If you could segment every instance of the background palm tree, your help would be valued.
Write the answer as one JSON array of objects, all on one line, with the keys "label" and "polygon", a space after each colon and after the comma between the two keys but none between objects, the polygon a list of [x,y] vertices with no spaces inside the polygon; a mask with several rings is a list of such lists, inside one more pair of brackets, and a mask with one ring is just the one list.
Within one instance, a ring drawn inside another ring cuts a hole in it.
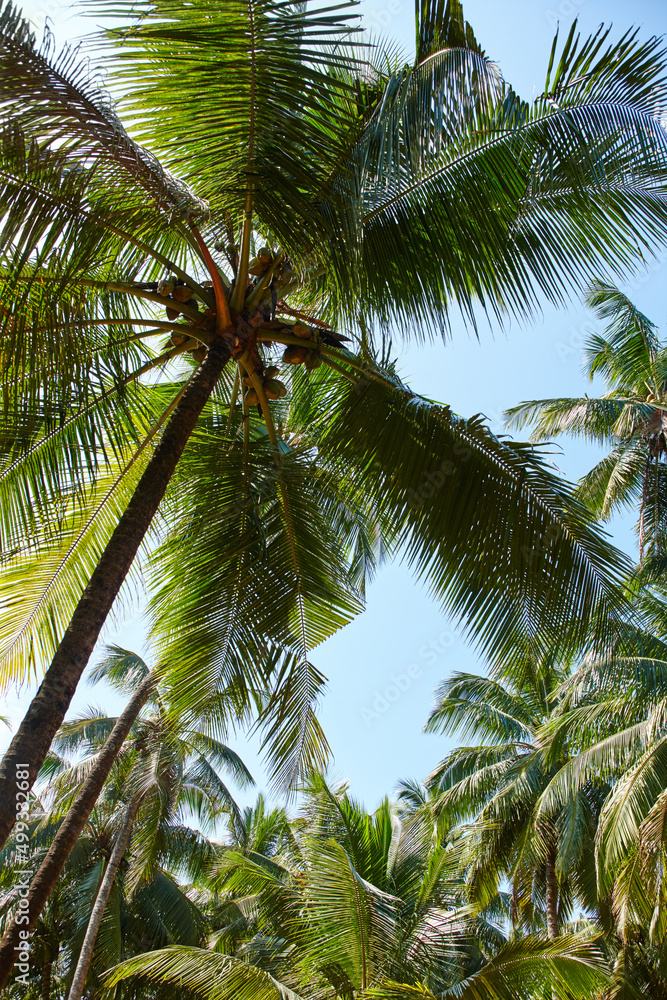
[{"label": "background palm tree", "polygon": [[[346,353],[336,327],[355,335],[372,327],[443,332],[456,305],[472,320],[476,305],[495,313],[529,314],[541,295],[555,301],[603,268],[617,273],[664,238],[664,203],[651,195],[664,181],[664,135],[655,114],[664,89],[664,56],[655,40],[642,45],[631,34],[612,47],[604,33],[581,43],[573,32],[552,64],[544,92],[531,106],[522,103],[480,50],[458,4],[424,3],[417,7],[418,46],[414,65],[398,64],[378,50],[356,50],[345,12],[258,0],[189,6],[165,0],[149,12],[116,5],[123,27],[99,41],[121,86],[133,130],[153,151],[138,145],[68,50],[56,58],[49,38],[41,49],[11,5],[0,14],[1,103],[4,111],[1,258],[4,403],[7,426],[3,486],[11,497],[3,523],[7,608],[32,594],[29,619],[4,634],[19,663],[28,648],[53,663],[0,768],[0,801],[9,802],[17,763],[26,764],[33,782],[107,616],[206,402],[232,410],[244,378],[244,417],[258,400],[279,478],[283,524],[291,551],[298,554],[277,425],[269,401],[284,391],[268,374],[273,358],[262,345],[279,343],[310,367],[325,361],[341,408],[329,445],[336,458],[376,472],[373,484],[410,539],[412,560],[475,634],[488,644],[521,629],[526,605],[545,614],[537,628],[591,621],[611,596],[603,546],[587,532],[583,514],[529,452],[497,442],[478,421],[460,423],[445,409],[425,405],[380,372],[367,352]],[[420,504],[427,476],[451,474],[450,461],[461,475],[457,502]],[[147,389],[140,376],[186,353],[190,358],[171,381]],[[291,573],[295,615],[304,617],[300,567],[295,560]],[[14,815],[1,807],[0,840],[5,839]],[[397,440],[408,459],[398,467],[389,453]],[[157,331],[173,334],[171,344],[151,348]]]},{"label": "background palm tree", "polygon": [[461,840],[462,862],[473,899],[480,907],[493,902],[504,878],[510,882],[512,924],[546,929],[551,940],[557,937],[577,905],[590,914],[597,911],[595,840],[598,818],[610,787],[593,773],[575,787],[562,786],[562,796],[546,810],[542,797],[552,778],[573,753],[567,737],[548,755],[543,751],[543,729],[564,713],[560,689],[571,670],[553,656],[539,659],[518,658],[491,678],[458,673],[442,683],[436,695],[436,703],[425,727],[427,731],[482,739],[477,745],[456,747],[438,766],[426,781],[432,796],[439,796],[432,807],[449,827],[463,823],[466,834]]},{"label": "background palm tree", "polygon": [[626,296],[613,286],[596,282],[586,297],[586,303],[606,325],[604,333],[589,336],[584,346],[584,370],[591,380],[598,375],[605,380],[607,391],[599,398],[567,398],[524,402],[508,411],[510,427],[518,428],[534,424],[533,439],[539,441],[565,433],[611,448],[610,452],[580,481],[578,493],[599,518],[607,519],[620,510],[639,507],[638,528],[640,563],[647,551],[658,562],[665,554],[665,530],[667,510],[666,456],[667,352],[659,340],[657,328]]},{"label": "background palm tree", "polygon": [[[151,672],[141,657],[118,647],[108,647],[106,657],[96,667],[93,680],[105,680],[124,692],[135,692],[120,718],[128,717],[125,730],[134,737],[128,745],[119,744],[111,756],[108,748],[118,729],[119,721],[95,711],[61,727],[54,744],[57,750],[86,755],[83,762],[59,775],[59,807],[50,813],[62,819],[45,856],[34,869],[30,889],[24,893],[29,917],[25,931],[34,928],[45,904],[91,816],[104,782],[99,780],[100,760],[106,761],[103,770],[108,779],[103,795],[117,807],[122,817],[90,920],[72,989],[73,998],[82,989],[92,956],[96,937],[119,867],[123,862],[131,835],[135,860],[131,889],[151,869],[156,851],[163,850],[166,833],[176,831],[178,848],[197,851],[197,838],[192,839],[180,821],[185,806],[198,824],[212,829],[222,808],[238,814],[238,808],[215,768],[227,770],[242,788],[253,781],[239,757],[216,738],[216,733],[226,732],[239,707],[230,690],[210,703],[208,713],[186,719],[168,710],[160,695],[157,671]],[[18,912],[5,928],[0,951],[0,981],[6,982],[13,964],[23,920]],[[52,758],[46,771],[50,778],[65,766]],[[285,723],[275,722],[275,728],[284,741],[288,736]],[[147,701],[155,709],[149,719],[139,715]]]},{"label": "background palm tree", "polygon": [[[242,819],[232,796],[218,773],[226,770],[241,788],[253,781],[238,755],[210,734],[210,726],[201,718],[193,729],[168,714],[157,690],[152,693],[149,712],[144,711],[132,728],[129,739],[118,758],[88,824],[105,847],[106,865],[101,857],[93,872],[77,874],[85,886],[86,904],[81,897],[75,918],[78,930],[73,933],[78,942],[70,955],[71,967],[67,998],[79,1000],[93,962],[103,960],[103,967],[120,958],[121,932],[106,927],[105,918],[112,896],[115,900],[112,921],[121,919],[118,907],[119,877],[126,904],[149,884],[164,894],[168,887],[159,885],[166,872],[193,877],[201,871],[213,851],[199,830],[213,831],[217,820],[231,811],[239,823]],[[93,709],[62,727],[54,742],[55,755],[49,760],[50,787],[44,791],[45,798],[54,800],[48,814],[51,835],[105,742],[115,720]],[[112,647],[96,671],[96,681],[103,678],[126,690],[142,683],[149,669],[137,655]],[[197,831],[185,823],[188,816],[197,823]],[[78,763],[67,764],[73,754]],[[95,949],[99,935],[102,949]]]},{"label": "background palm tree", "polygon": [[[204,732],[182,730],[167,719],[163,707],[150,716],[142,718],[135,728],[130,752],[124,755],[107,791],[109,798],[119,804],[120,819],[109,860],[97,893],[68,993],[68,1000],[80,1000],[93,959],[95,943],[114,883],[131,841],[132,860],[124,879],[126,892],[131,895],[140,883],[151,876],[161,854],[173,859],[176,850],[182,855],[188,843],[198,848],[197,838],[183,825],[183,812],[192,812],[200,826],[212,828],[222,810],[239,810],[215,769],[223,765],[241,785],[249,783],[252,779],[237,755]],[[65,726],[56,742],[56,748],[79,749],[84,740],[91,750],[102,743],[109,719],[83,717]]]},{"label": "background palm tree", "polygon": [[[100,990],[99,971],[130,955],[172,944],[191,945],[204,944],[207,925],[206,915],[196,905],[196,894],[188,882],[199,874],[198,859],[214,850],[204,836],[191,831],[191,839],[183,838],[180,850],[175,850],[175,837],[170,852],[162,852],[151,872],[130,892],[124,881],[128,870],[126,859],[114,884],[96,942],[94,967],[89,978],[90,990]],[[27,984],[15,978],[4,987],[3,996],[64,1000],[70,986],[91,911],[118,832],[118,810],[108,801],[99,803],[68,861],[64,871],[33,931]],[[17,872],[25,861],[17,856],[15,839],[11,836],[2,854],[2,881],[0,887],[2,906],[1,926],[5,926],[15,899]],[[35,809],[32,814],[30,865],[39,866],[58,825],[57,811]],[[134,998],[134,991],[123,988],[121,995]]]},{"label": "background palm tree", "polygon": [[[606,936],[614,973],[610,996],[665,994],[664,953],[667,942],[663,873],[666,860],[664,826],[667,779],[667,734],[665,730],[665,701],[667,694],[667,662],[664,644],[654,637],[637,635],[634,646],[625,645],[603,659],[590,658],[564,683],[561,693],[562,715],[551,719],[543,734],[545,755],[549,761],[562,760],[542,794],[539,811],[546,814],[560,808],[564,799],[579,794],[591,780],[609,785],[600,813],[595,845],[599,922]],[[564,761],[561,748],[566,744],[571,750]]]},{"label": "background palm tree", "polygon": [[560,951],[551,943],[527,940],[509,945],[494,941],[495,948],[473,938],[469,917],[461,906],[463,886],[456,877],[457,857],[446,845],[432,846],[429,826],[418,816],[402,825],[386,800],[373,815],[316,776],[306,799],[305,814],[295,829],[295,842],[290,853],[268,859],[228,851],[216,875],[222,886],[240,896],[247,919],[247,939],[234,953],[184,948],[166,949],[122,964],[106,979],[109,986],[138,975],[143,983],[178,983],[199,994],[221,999],[241,993],[247,997],[316,996],[324,992],[337,997],[471,997],[483,998],[536,997],[536,976],[541,990],[554,985],[563,997],[586,996],[602,979],[593,953],[580,941],[564,940]]}]

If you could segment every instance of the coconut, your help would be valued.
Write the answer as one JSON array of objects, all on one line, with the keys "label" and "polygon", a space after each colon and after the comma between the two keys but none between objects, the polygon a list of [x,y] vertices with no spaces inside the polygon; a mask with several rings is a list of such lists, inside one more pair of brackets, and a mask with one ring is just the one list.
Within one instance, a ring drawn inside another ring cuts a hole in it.
[{"label": "coconut", "polygon": [[201,364],[205,360],[207,353],[207,348],[204,346],[200,346],[195,349],[191,352],[193,357],[197,362]]},{"label": "coconut", "polygon": [[268,398],[277,399],[284,397],[287,393],[287,388],[284,383],[277,379],[269,379],[264,384],[263,388]]},{"label": "coconut", "polygon": [[173,298],[178,302],[185,303],[189,301],[193,294],[192,289],[188,286],[184,284],[179,284],[174,287],[172,294]]},{"label": "coconut", "polygon": [[245,396],[245,401],[249,407],[250,406],[255,405],[259,403],[259,398],[257,393],[255,389],[250,389]]},{"label": "coconut", "polygon": [[275,378],[278,374],[280,370],[278,366],[273,365],[268,367],[265,372],[265,379],[271,379]]},{"label": "coconut", "polygon": [[305,361],[305,366],[308,371],[314,370],[320,367],[322,363],[322,357],[317,351],[308,351]]},{"label": "coconut", "polygon": [[181,346],[189,339],[187,335],[172,334],[170,339],[170,343],[174,346]]},{"label": "coconut", "polygon": [[312,329],[306,325],[301,323],[298,323],[293,326],[293,334],[298,337],[304,339],[310,339],[312,335]]},{"label": "coconut", "polygon": [[261,276],[265,271],[268,264],[258,257],[254,257],[249,263],[248,269],[250,274],[256,276]]},{"label": "coconut", "polygon": [[276,279],[279,284],[288,284],[295,278],[295,271],[289,264],[283,263],[278,269],[276,276]]},{"label": "coconut", "polygon": [[181,314],[179,309],[174,308],[167,306],[166,309],[166,315],[169,320],[173,320],[177,319],[180,314]]},{"label": "coconut", "polygon": [[157,294],[163,297],[169,297],[173,292],[175,285],[175,281],[172,277],[159,282],[157,286]]},{"label": "coconut", "polygon": [[283,353],[282,359],[284,363],[294,365],[303,363],[306,359],[308,351],[305,347],[300,347],[296,345],[289,345]]}]

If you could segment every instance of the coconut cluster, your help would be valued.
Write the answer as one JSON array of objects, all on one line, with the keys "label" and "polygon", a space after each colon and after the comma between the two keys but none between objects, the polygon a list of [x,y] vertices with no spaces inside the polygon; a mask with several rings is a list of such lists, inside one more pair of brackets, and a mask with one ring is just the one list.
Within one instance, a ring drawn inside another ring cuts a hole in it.
[{"label": "coconut cluster", "polygon": [[160,281],[157,285],[157,294],[169,301],[166,303],[166,313],[169,320],[175,320],[181,313],[180,305],[187,304],[192,309],[198,310],[199,306],[192,289],[183,282],[177,282],[174,278],[170,277]]},{"label": "coconut cluster", "polygon": [[[171,321],[176,320],[181,313],[180,305],[187,304],[189,308],[198,311],[199,305],[192,289],[183,282],[178,282],[171,276],[157,283],[156,292],[167,301],[166,308],[167,317]],[[190,352],[194,360],[201,364],[207,355],[207,348],[197,340],[184,334],[174,333],[170,339],[171,345],[175,347],[183,346],[187,341],[191,341],[186,349]]]},{"label": "coconut cluster", "polygon": [[[319,351],[310,347],[297,345],[289,345],[284,352],[282,357],[283,363],[293,365],[304,364],[307,370],[313,370],[319,368],[322,363],[322,358]],[[303,339],[312,340],[313,336],[317,334],[317,331],[302,323],[297,323],[292,328],[292,332],[295,336]]]},{"label": "coconut cluster", "polygon": [[[269,400],[274,401],[283,397],[287,394],[287,388],[283,382],[275,377],[279,372],[278,366],[269,366],[263,375],[254,376],[260,378],[265,396]],[[246,387],[245,400],[249,406],[259,404],[259,396],[253,384],[253,380],[250,376],[246,376],[242,381]]]},{"label": "coconut cluster", "polygon": [[[251,259],[248,266],[248,271],[250,275],[261,278],[276,260],[276,255],[269,246],[265,246],[258,251],[257,256]],[[290,283],[295,277],[295,272],[287,261],[283,260],[274,268],[273,279],[277,285],[285,285]]]}]

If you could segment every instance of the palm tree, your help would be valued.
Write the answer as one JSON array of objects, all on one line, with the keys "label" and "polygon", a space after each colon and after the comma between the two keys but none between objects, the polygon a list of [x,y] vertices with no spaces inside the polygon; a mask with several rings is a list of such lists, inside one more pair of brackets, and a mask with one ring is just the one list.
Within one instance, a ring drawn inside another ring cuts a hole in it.
[{"label": "palm tree", "polygon": [[601,398],[564,398],[524,402],[508,411],[511,427],[521,428],[534,423],[533,440],[540,440],[566,433],[611,448],[610,452],[579,482],[579,495],[598,517],[605,519],[628,507],[639,507],[638,531],[640,563],[648,550],[655,558],[665,553],[667,441],[666,433],[667,352],[659,340],[656,326],[622,293],[613,286],[598,282],[593,285],[585,302],[606,325],[605,335],[590,335],[584,347],[585,372],[591,380],[598,374],[604,378],[607,390]]},{"label": "palm tree", "polygon": [[418,817],[402,825],[387,800],[371,815],[340,790],[333,790],[317,776],[307,797],[306,814],[295,828],[296,851],[270,859],[229,852],[217,874],[220,885],[241,897],[247,924],[246,941],[233,953],[202,949],[170,948],[123,963],[106,979],[109,986],[138,975],[142,983],[178,984],[215,1000],[241,994],[248,997],[315,996],[394,998],[403,997],[524,998],[541,996],[541,990],[556,984],[562,997],[583,996],[602,981],[593,953],[580,942],[564,941],[562,953],[551,943],[524,940],[507,946],[497,931],[493,944],[474,939],[472,926],[460,904],[463,887],[456,877],[457,857],[447,846],[431,846],[429,826]]},{"label": "palm tree", "polygon": [[[576,749],[552,777],[542,796],[542,810],[554,809],[566,794],[577,791],[594,775],[610,783],[611,789],[602,809],[597,837],[597,873],[601,893],[612,888],[624,914],[621,922],[630,921],[631,896],[640,909],[646,905],[657,927],[661,916],[663,850],[661,828],[667,778],[667,732],[664,719],[665,698],[667,694],[667,660],[665,644],[654,638],[638,636],[634,650],[620,649],[605,658],[588,660],[562,687],[564,712],[548,726],[545,748],[550,756],[556,756],[565,739]],[[634,872],[626,867],[629,857],[634,865],[643,864]],[[656,892],[647,891],[654,879]]]},{"label": "palm tree", "polygon": [[[167,714],[158,693],[152,694],[152,712],[139,718],[130,732],[131,739],[114,766],[98,809],[106,806],[113,816],[110,855],[94,900],[68,992],[68,1000],[80,1000],[92,962],[96,940],[112,892],[132,838],[132,859],[122,881],[130,897],[141,883],[150,879],[163,858],[174,871],[179,857],[190,876],[202,861],[198,835],[183,823],[190,813],[201,828],[212,830],[220,816],[230,812],[240,818],[238,807],[217,771],[226,769],[242,788],[253,780],[237,754],[212,736],[204,719],[193,730]],[[65,797],[65,805],[105,743],[115,720],[92,711],[61,727],[54,743],[54,751],[86,755],[80,764],[65,770],[58,781],[60,798],[69,786],[71,794]],[[105,677],[127,686],[128,680],[141,683],[149,670],[137,656],[114,648],[96,671],[97,678]]]},{"label": "palm tree", "polygon": [[565,797],[579,792],[591,780],[606,782],[610,788],[600,813],[595,848],[599,911],[614,972],[610,998],[638,994],[661,996],[667,991],[663,958],[667,940],[664,875],[666,859],[664,826],[667,779],[667,729],[665,725],[665,701],[667,694],[667,658],[664,643],[651,636],[638,634],[633,644],[624,644],[603,658],[590,658],[564,683],[561,696],[564,713],[551,721],[544,733],[545,754],[553,760],[561,756],[560,749],[566,741],[571,749],[569,758],[558,767],[543,793],[539,809],[545,814],[559,808]]},{"label": "palm tree", "polygon": [[557,750],[545,755],[543,729],[560,718],[564,709],[558,692],[571,670],[551,655],[535,660],[516,658],[503,673],[490,678],[458,672],[441,684],[425,731],[482,738],[478,745],[457,747],[438,766],[426,782],[431,792],[439,795],[435,809],[449,826],[469,822],[461,844],[472,899],[481,907],[495,899],[502,878],[510,881],[512,922],[515,926],[546,927],[550,939],[557,938],[575,903],[593,914],[596,910],[595,832],[608,787],[594,774],[575,788],[563,786],[563,795],[551,809],[544,809],[542,796],[553,777],[573,753],[565,729]]},{"label": "palm tree", "polygon": [[[198,873],[198,858],[214,850],[203,835],[190,831],[189,841],[182,843],[180,853],[172,842],[170,854],[163,853],[158,862],[131,894],[125,884],[126,864],[115,883],[95,949],[95,968],[104,968],[124,957],[172,944],[195,945],[204,943],[207,926],[206,918],[196,905],[195,894],[185,880]],[[30,1000],[47,1000],[51,997],[64,998],[70,984],[86,927],[117,833],[118,809],[108,802],[99,802],[31,936],[28,976],[22,979],[16,977],[4,987],[3,995],[13,998],[26,997]],[[32,826],[30,865],[38,866],[57,828],[56,815],[47,809],[42,812],[35,810]],[[3,919],[9,913],[17,887],[17,844],[12,836],[2,855]],[[94,990],[99,984],[95,971]]]},{"label": "palm tree", "polygon": [[[270,400],[286,389],[272,378],[270,344],[286,347],[285,361],[326,366],[337,420],[320,442],[337,461],[370,471],[372,486],[411,544],[411,559],[474,632],[489,644],[525,627],[525,606],[544,613],[543,628],[593,619],[610,594],[607,549],[588,532],[584,515],[530,451],[498,442],[479,421],[458,422],[447,409],[425,405],[379,367],[367,350],[369,328],[444,332],[454,306],[472,320],[476,306],[497,314],[529,315],[542,295],[555,302],[603,269],[618,273],[663,239],[665,207],[652,193],[663,184],[665,140],[656,113],[664,88],[664,54],[655,40],[642,44],[631,33],[612,46],[603,32],[581,43],[573,29],[557,60],[555,46],[544,94],[529,107],[517,97],[477,45],[457,2],[417,5],[418,46],[414,65],[397,64],[383,49],[359,49],[344,6],[330,10],[268,0],[189,5],[163,0],[149,11],[116,5],[123,27],[98,39],[122,92],[131,128],[150,149],[137,145],[72,50],[55,55],[50,37],[40,47],[14,8],[5,4],[0,15],[0,103],[3,109],[0,260],[2,299],[4,441],[3,532],[7,671],[54,659],[0,767],[0,844],[12,827],[15,768],[25,765],[32,785],[112,606],[204,407],[233,413],[242,388],[245,427],[251,406],[259,404],[276,469],[284,538],[292,556],[293,614],[305,618],[295,526],[283,477],[283,447]],[[426,483],[454,474],[462,477],[442,504],[422,504]],[[148,386],[141,377],[170,363],[170,378]],[[346,352],[336,328],[357,336],[358,352]],[[12,615],[20,605],[27,610],[17,629]],[[168,345],[153,346],[159,333],[172,335]]]},{"label": "palm tree", "polygon": [[[221,766],[231,772],[242,787],[252,780],[238,756],[215,738],[215,733],[227,732],[231,718],[235,723],[239,705],[230,693],[210,702],[207,716],[188,719],[166,710],[159,692],[157,671],[151,672],[145,662],[135,654],[112,645],[93,673],[94,682],[103,679],[133,696],[118,720],[96,715],[63,725],[53,745],[76,753],[85,747],[89,755],[81,766],[67,771],[62,779],[71,786],[71,793],[60,801],[65,816],[51,840],[48,851],[37,867],[25,897],[27,920],[18,911],[6,927],[0,946],[0,984],[5,984],[14,963],[21,930],[31,932],[93,812],[106,780],[121,768],[124,777],[119,788],[117,777],[111,797],[123,803],[123,817],[86,939],[88,963],[105,907],[140,809],[142,834],[146,833],[147,810],[154,809],[151,849],[164,837],[164,826],[180,811],[179,796],[195,810],[197,821],[212,824],[221,804],[237,816],[239,810],[211,764]],[[141,746],[140,767],[130,755],[131,774],[127,774],[127,752],[122,748],[125,736],[140,727],[143,736],[131,745]],[[148,723],[138,716],[148,700],[158,705],[158,714]],[[277,738],[289,739],[288,724],[276,722]],[[270,718],[284,711],[280,699],[270,707]],[[80,988],[88,970],[82,965]],[[48,774],[52,778],[55,764],[49,763]],[[140,789],[128,791],[138,781]]]}]

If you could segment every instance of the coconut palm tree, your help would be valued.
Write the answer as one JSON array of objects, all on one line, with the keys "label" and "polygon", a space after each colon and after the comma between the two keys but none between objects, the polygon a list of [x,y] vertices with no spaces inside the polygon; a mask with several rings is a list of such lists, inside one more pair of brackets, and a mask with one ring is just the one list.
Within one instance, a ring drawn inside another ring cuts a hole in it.
[{"label": "coconut palm tree", "polygon": [[[83,988],[96,937],[119,867],[123,863],[129,838],[134,834],[134,884],[152,868],[151,854],[163,843],[167,832],[180,839],[180,847],[195,851],[188,871],[192,873],[198,842],[189,842],[185,826],[173,824],[187,805],[200,825],[212,826],[223,808],[238,816],[238,807],[214,768],[229,770],[242,788],[252,780],[241,760],[214,735],[229,732],[230,720],[236,722],[239,705],[231,693],[210,703],[207,718],[186,719],[166,710],[159,690],[156,671],[151,672],[141,657],[118,647],[110,647],[93,674],[93,681],[105,680],[122,691],[133,694],[119,720],[91,713],[61,727],[54,743],[56,749],[87,756],[79,766],[67,769],[57,780],[70,792],[59,797],[59,822],[46,854],[34,868],[30,887],[24,891],[28,920],[17,911],[13,920],[7,922],[0,947],[0,983],[5,984],[14,964],[21,931],[31,932],[94,811],[106,777],[104,796],[123,814],[88,928],[72,992]],[[119,725],[134,738],[127,747],[118,737]],[[137,837],[143,846],[143,869],[137,868]],[[139,716],[148,701],[155,711],[148,720]],[[52,759],[46,772],[52,780],[57,765]],[[140,748],[140,761],[130,752],[134,746]],[[287,736],[285,724],[277,727],[283,739]]]},{"label": "coconut palm tree", "polygon": [[544,729],[544,750],[550,760],[557,760],[564,742],[571,746],[569,758],[560,764],[543,793],[539,809],[544,814],[558,809],[565,798],[577,793],[593,780],[606,782],[610,789],[601,809],[595,843],[599,919],[606,938],[610,964],[614,971],[609,997],[636,995],[662,996],[667,989],[664,971],[664,955],[666,946],[664,867],[667,861],[664,832],[667,773],[667,731],[664,720],[667,691],[667,658],[664,644],[654,637],[638,635],[632,645],[619,648],[604,658],[591,658],[564,683],[561,695],[564,711]]},{"label": "coconut palm tree", "polygon": [[579,483],[579,494],[599,518],[606,519],[624,509],[639,507],[638,532],[640,563],[648,551],[655,559],[665,554],[667,441],[666,432],[667,351],[659,339],[657,328],[618,288],[598,282],[593,285],[586,298],[586,303],[606,326],[603,334],[590,334],[584,346],[584,370],[591,380],[598,375],[604,379],[607,391],[600,398],[565,398],[524,402],[508,411],[510,426],[516,428],[534,424],[533,440],[541,440],[563,434],[570,434],[612,449]]},{"label": "coconut palm tree", "polygon": [[[122,865],[124,890],[130,897],[164,864],[176,874],[180,865],[190,878],[206,861],[199,834],[184,824],[188,813],[202,830],[213,831],[218,818],[230,811],[241,819],[237,805],[218,772],[225,769],[242,788],[253,780],[237,754],[212,736],[204,719],[193,730],[168,715],[157,691],[151,697],[151,712],[142,714],[130,731],[130,739],[117,759],[97,808],[108,812],[109,859],[97,882],[97,890],[90,910],[84,914],[80,924],[87,924],[67,994],[69,1000],[80,1000],[93,961],[96,941]],[[54,742],[55,753],[84,755],[80,763],[63,771],[57,781],[59,805],[63,811],[102,747],[115,720],[93,710],[62,726]],[[149,670],[139,658],[115,647],[97,670],[97,676],[122,682],[126,687],[130,671],[134,682],[141,682]],[[130,840],[133,852],[129,864],[126,859]]]},{"label": "coconut palm tree", "polygon": [[509,879],[511,890],[511,915],[514,926],[546,927],[550,939],[558,938],[576,903],[591,914],[597,911],[595,833],[609,786],[594,773],[577,787],[562,786],[562,797],[547,810],[542,797],[551,780],[574,752],[564,729],[562,741],[547,754],[544,747],[543,729],[564,713],[559,692],[571,669],[553,656],[539,658],[515,658],[504,673],[490,678],[458,672],[441,684],[425,731],[481,738],[479,744],[457,747],[440,763],[426,782],[431,792],[440,794],[436,808],[448,825],[468,824],[462,843],[463,857],[472,899],[481,907],[495,898],[502,879]]},{"label": "coconut palm tree", "polygon": [[561,693],[566,710],[546,728],[545,748],[550,756],[556,756],[565,739],[576,749],[555,773],[542,795],[541,807],[544,811],[557,807],[565,795],[579,790],[594,775],[609,783],[610,791],[600,815],[596,849],[599,892],[613,892],[622,931],[632,924],[632,908],[648,909],[647,924],[653,922],[661,939],[663,932],[661,921],[663,915],[662,882],[663,849],[661,828],[667,778],[667,735],[664,716],[667,691],[667,661],[664,644],[655,639],[638,637],[635,650],[620,650],[605,658],[590,660],[568,679]]},{"label": "coconut palm tree", "polygon": [[138,975],[141,983],[180,984],[200,995],[221,998],[239,994],[250,997],[319,996],[324,992],[335,997],[444,997],[483,998],[536,997],[554,984],[562,997],[583,996],[602,981],[594,955],[580,942],[568,941],[560,954],[552,942],[521,941],[507,946],[497,931],[494,943],[476,940],[461,901],[462,884],[456,877],[457,855],[447,847],[430,845],[430,827],[418,817],[402,824],[387,800],[371,815],[340,790],[332,789],[317,777],[307,797],[306,813],[295,831],[298,852],[268,860],[230,852],[216,875],[229,890],[240,896],[247,921],[247,940],[232,954],[203,949],[172,948],[123,963],[106,978],[109,986]]},{"label": "coconut palm tree", "polygon": [[[321,613],[312,627],[306,613],[321,602],[298,560],[306,547],[296,534],[313,509],[292,511],[276,405],[287,389],[275,376],[271,345],[280,344],[285,364],[324,367],[333,420],[319,442],[332,459],[369,472],[371,488],[403,534],[412,562],[480,639],[501,644],[540,614],[543,630],[590,622],[614,601],[605,548],[588,531],[583,513],[531,452],[496,440],[479,420],[464,422],[416,398],[373,359],[368,330],[445,332],[452,312],[528,315],[543,296],[555,302],[603,269],[617,274],[664,239],[665,203],[652,195],[664,184],[664,135],[656,114],[665,88],[664,55],[656,39],[643,44],[631,33],[613,45],[604,31],[582,42],[574,30],[560,49],[555,44],[544,92],[529,106],[518,98],[477,44],[458,3],[418,3],[415,62],[400,63],[384,49],[359,46],[345,5],[330,10],[274,0],[188,5],[162,0],[149,10],[119,3],[104,13],[121,21],[96,43],[121,92],[129,132],[75,50],[56,54],[50,35],[39,48],[29,27],[10,4],[0,13],[0,105],[3,114],[0,259],[3,404],[5,411],[3,510],[5,676],[53,661],[0,768],[0,843],[11,829],[16,765],[34,781],[100,632],[204,408],[245,419],[259,405],[278,483],[282,538],[291,559],[291,612],[318,641],[326,631]],[[426,487],[458,477],[431,505]],[[145,377],[169,365],[163,380],[147,383]],[[341,334],[357,338],[348,353]],[[326,596],[336,610],[335,587]]]},{"label": "coconut palm tree", "polygon": [[[99,986],[97,972],[124,957],[172,944],[195,945],[205,942],[206,917],[198,908],[187,880],[197,874],[200,859],[214,851],[203,834],[190,831],[177,850],[176,828],[172,826],[170,852],[163,852],[149,874],[130,893],[126,880],[128,866],[125,860],[112,889],[95,948],[95,964],[91,977],[95,991]],[[94,907],[99,886],[108,868],[118,830],[119,804],[101,800],[91,817],[31,935],[28,976],[19,977],[20,969],[4,988],[3,995],[41,1000],[66,997],[81,949],[89,915]],[[25,861],[17,852],[18,843],[13,835],[2,853],[2,877],[0,885],[2,904],[1,927],[10,916],[18,885],[18,870]],[[38,867],[58,827],[57,809],[32,810],[29,866]]]}]

